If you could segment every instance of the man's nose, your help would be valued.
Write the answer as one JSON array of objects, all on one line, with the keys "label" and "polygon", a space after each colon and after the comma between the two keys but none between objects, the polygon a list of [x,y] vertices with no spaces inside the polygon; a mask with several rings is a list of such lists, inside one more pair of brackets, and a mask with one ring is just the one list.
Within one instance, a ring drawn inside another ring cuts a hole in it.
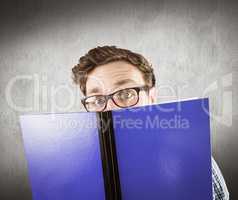
[{"label": "man's nose", "polygon": [[103,111],[106,111],[118,109],[118,108],[114,103],[112,100],[113,99],[109,99],[107,103],[107,106],[105,110]]}]

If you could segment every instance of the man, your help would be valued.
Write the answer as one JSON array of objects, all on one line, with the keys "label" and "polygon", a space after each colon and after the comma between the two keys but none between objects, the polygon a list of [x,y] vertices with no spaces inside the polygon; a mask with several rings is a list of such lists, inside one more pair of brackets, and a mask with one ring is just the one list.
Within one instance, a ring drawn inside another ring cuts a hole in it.
[{"label": "man", "polygon": [[[81,57],[78,64],[72,68],[74,82],[79,85],[81,90],[86,97],[82,101],[83,104],[87,111],[103,111],[129,107],[146,105],[155,103],[156,99],[155,84],[155,77],[153,69],[147,60],[141,55],[125,49],[118,48],[115,46],[103,46],[92,49],[85,55]],[[212,159],[213,200],[229,200],[229,194],[223,177],[215,161]]]}]

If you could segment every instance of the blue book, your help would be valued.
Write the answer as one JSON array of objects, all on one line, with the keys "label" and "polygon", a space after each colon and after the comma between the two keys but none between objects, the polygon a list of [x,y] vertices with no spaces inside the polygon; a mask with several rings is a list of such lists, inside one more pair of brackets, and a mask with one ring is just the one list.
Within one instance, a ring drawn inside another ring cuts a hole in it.
[{"label": "blue book", "polygon": [[207,97],[202,99],[191,100],[137,107],[104,112],[92,112],[22,115],[20,121],[23,137],[31,187],[33,200],[133,200],[207,200],[212,200],[211,146],[210,139],[209,104]]}]

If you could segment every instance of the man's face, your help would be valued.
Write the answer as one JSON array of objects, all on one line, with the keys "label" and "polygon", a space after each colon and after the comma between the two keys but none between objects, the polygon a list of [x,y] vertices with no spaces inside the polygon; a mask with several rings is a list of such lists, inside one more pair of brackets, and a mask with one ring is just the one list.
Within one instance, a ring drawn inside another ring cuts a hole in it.
[{"label": "man's face", "polygon": [[[127,88],[144,86],[146,84],[144,80],[142,72],[134,66],[126,62],[122,61],[117,61],[96,67],[93,71],[90,72],[86,83],[86,96],[99,95],[108,95],[116,91]],[[138,103],[133,106],[139,106],[151,104],[155,102],[155,88],[150,88],[149,93],[145,91],[140,91],[139,95],[139,99]],[[119,107],[113,103],[113,102],[110,98],[104,111],[110,110],[119,109]]]}]

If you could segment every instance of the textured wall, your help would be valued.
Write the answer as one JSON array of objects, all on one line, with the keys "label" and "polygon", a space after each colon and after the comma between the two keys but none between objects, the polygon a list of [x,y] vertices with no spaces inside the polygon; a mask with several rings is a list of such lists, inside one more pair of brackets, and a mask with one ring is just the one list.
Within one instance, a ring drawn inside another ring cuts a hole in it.
[{"label": "textured wall", "polygon": [[238,16],[238,3],[224,0],[201,1],[197,0],[177,1],[168,0],[164,1],[126,1],[104,2],[91,0],[86,3],[78,1],[50,1],[44,0],[40,1],[27,0],[23,1],[1,1],[0,14],[0,135],[0,200],[17,199],[30,199],[30,192],[22,141],[18,118],[19,114],[31,112],[63,112],[78,111],[82,109],[79,103],[80,94],[78,88],[71,83],[71,68],[88,49],[100,45],[115,45],[136,51],[146,56],[154,66],[157,79],[158,95],[158,102],[181,98],[209,96],[211,100],[213,149],[214,155],[223,172],[233,199],[237,199],[238,171],[237,151],[238,109],[238,89],[238,58],[238,28],[237,24]]}]

